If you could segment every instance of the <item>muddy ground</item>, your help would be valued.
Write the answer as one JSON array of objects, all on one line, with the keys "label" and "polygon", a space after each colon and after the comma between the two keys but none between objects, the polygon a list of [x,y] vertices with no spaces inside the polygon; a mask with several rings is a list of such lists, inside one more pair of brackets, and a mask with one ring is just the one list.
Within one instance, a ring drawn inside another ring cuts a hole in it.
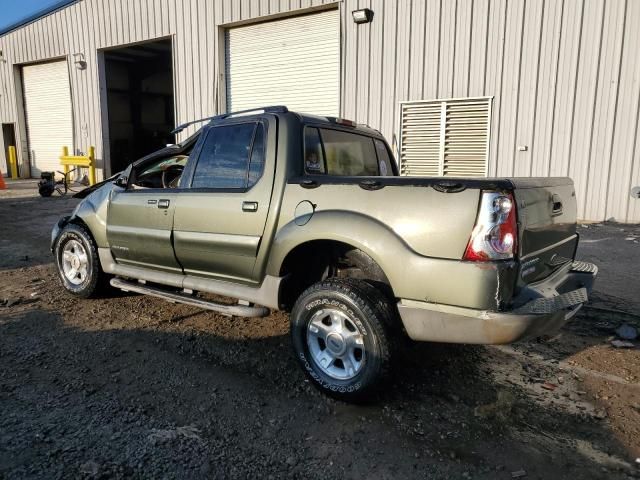
[{"label": "muddy ground", "polygon": [[263,319],[230,319],[190,307],[173,305],[154,298],[114,293],[106,298],[79,301],[63,293],[55,275],[48,248],[51,225],[77,203],[71,198],[38,199],[32,182],[22,182],[0,192],[0,478],[435,478],[582,478],[640,478],[640,348],[616,349],[609,343],[622,323],[640,327],[640,226],[600,225],[581,227],[580,258],[598,263],[601,271],[592,301],[555,339],[497,347],[422,344],[410,345],[395,365],[392,384],[376,403],[366,406],[346,405],[323,397],[310,386],[295,363],[289,346],[287,316],[279,313]]}]

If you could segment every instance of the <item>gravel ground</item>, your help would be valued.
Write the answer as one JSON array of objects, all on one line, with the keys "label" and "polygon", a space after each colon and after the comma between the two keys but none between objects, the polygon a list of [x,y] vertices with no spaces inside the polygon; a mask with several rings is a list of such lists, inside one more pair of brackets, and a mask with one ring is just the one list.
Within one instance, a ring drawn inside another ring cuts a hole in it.
[{"label": "gravel ground", "polygon": [[262,319],[230,319],[190,307],[169,304],[157,299],[114,292],[105,298],[79,301],[65,294],[56,279],[48,247],[50,226],[77,203],[72,198],[37,198],[33,182],[21,182],[0,193],[0,478],[432,478],[585,478],[640,478],[640,348],[616,349],[609,344],[620,324],[640,325],[640,298],[636,273],[640,264],[640,226],[590,225],[581,228],[580,258],[598,263],[601,271],[592,301],[555,339],[496,347],[425,344],[410,345],[397,361],[391,385],[375,403],[367,406],[346,405],[323,397],[306,382],[290,351],[287,316],[277,313]]}]

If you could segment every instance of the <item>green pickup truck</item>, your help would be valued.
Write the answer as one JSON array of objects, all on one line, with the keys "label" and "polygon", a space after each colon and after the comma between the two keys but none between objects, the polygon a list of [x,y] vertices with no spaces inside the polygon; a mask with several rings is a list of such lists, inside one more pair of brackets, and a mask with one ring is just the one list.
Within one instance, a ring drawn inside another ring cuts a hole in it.
[{"label": "green pickup truck", "polygon": [[[324,392],[346,401],[365,401],[385,380],[397,340],[487,344],[501,344],[551,333],[561,327],[585,303],[597,272],[595,265],[574,261],[578,242],[574,185],[570,178],[440,178],[400,177],[389,146],[378,131],[346,120],[293,113],[283,106],[212,117],[193,137],[147,156],[105,182],[81,192],[82,203],[53,227],[52,250],[63,287],[77,297],[88,297],[107,286],[192,305],[232,316],[258,317],[268,315],[270,309],[290,312],[291,337],[295,356],[312,383]],[[212,301],[211,294],[230,298],[228,302]]]}]

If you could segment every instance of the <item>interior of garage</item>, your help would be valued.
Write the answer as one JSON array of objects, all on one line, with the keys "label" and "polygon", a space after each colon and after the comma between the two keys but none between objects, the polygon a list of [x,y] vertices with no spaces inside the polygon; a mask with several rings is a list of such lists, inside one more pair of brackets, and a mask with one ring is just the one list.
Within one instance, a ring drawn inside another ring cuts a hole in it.
[{"label": "interior of garage", "polygon": [[6,124],[2,123],[2,137],[4,152],[4,158],[0,157],[0,173],[9,176],[9,165],[8,165],[10,156],[9,153],[9,147],[11,146],[16,147],[15,132],[15,128],[13,124]]},{"label": "interior of garage", "polygon": [[174,101],[172,51],[171,41],[167,39],[108,50],[104,52],[108,115],[108,130],[111,172],[118,172],[137,159],[175,141],[175,136],[170,133],[174,126]]}]

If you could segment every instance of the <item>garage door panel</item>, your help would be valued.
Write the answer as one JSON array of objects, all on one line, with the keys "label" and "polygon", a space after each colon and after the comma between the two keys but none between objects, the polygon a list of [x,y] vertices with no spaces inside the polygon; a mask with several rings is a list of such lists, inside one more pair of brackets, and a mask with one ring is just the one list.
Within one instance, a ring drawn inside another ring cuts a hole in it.
[{"label": "garage door panel", "polygon": [[227,111],[235,111],[275,104],[287,105],[290,109],[309,113],[339,116],[340,39],[339,10],[332,10],[324,12],[229,29],[226,34]]},{"label": "garage door panel", "polygon": [[62,146],[73,146],[72,109],[67,61],[57,61],[41,64],[25,66],[22,70],[25,112],[27,127],[27,136],[29,148],[29,157],[32,177],[39,177],[42,171],[54,171],[61,170],[59,159]]}]

